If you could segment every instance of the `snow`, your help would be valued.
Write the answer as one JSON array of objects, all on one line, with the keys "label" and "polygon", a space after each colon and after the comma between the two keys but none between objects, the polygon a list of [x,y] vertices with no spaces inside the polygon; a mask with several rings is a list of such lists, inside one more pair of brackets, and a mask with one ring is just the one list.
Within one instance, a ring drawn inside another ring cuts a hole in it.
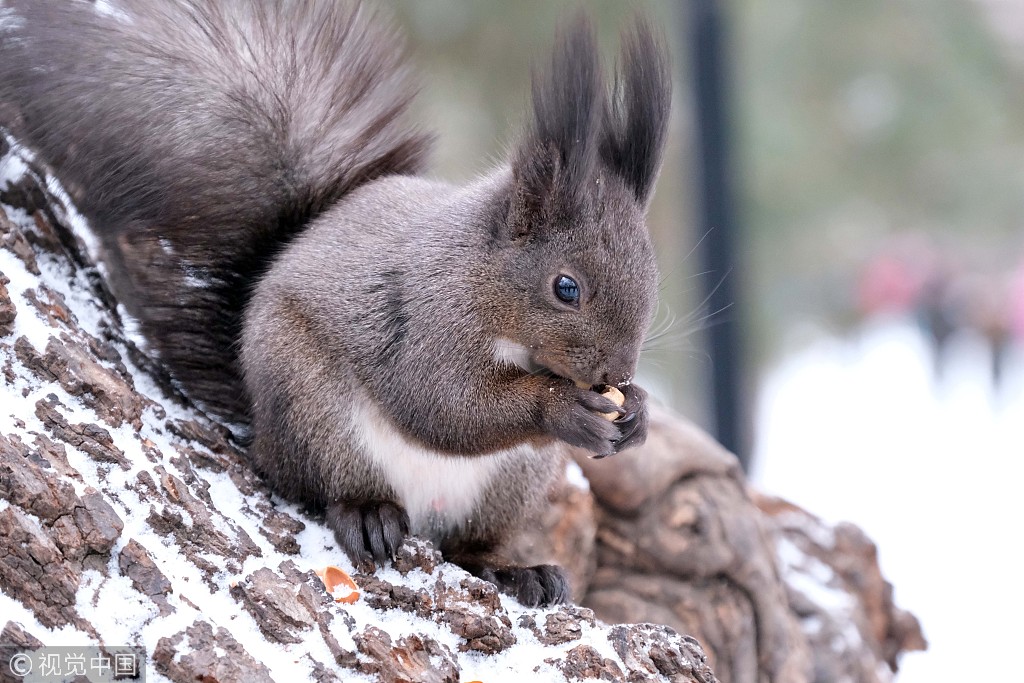
[{"label": "snow", "polygon": [[968,662],[971,679],[1005,680],[1017,668],[1016,657],[1024,599],[1021,565],[1024,537],[1020,530],[1024,510],[1024,348],[1013,349],[1002,381],[997,387],[990,378],[990,356],[981,339],[963,333],[950,345],[941,377],[933,371],[933,354],[916,327],[907,320],[881,320],[871,323],[853,341],[824,336],[791,355],[767,374],[759,400],[753,482],[759,489],[785,497],[828,521],[854,521],[878,544],[882,573],[894,584],[896,603],[920,618],[930,650],[905,656],[897,680],[901,683],[937,683],[960,680]]},{"label": "snow", "polygon": [[[12,292],[25,291],[34,287],[35,277],[24,268],[24,264],[12,253],[6,249],[0,249],[0,272],[4,273],[11,281],[7,288]],[[25,316],[24,322],[19,315],[16,319],[18,330],[18,335],[25,335],[34,348],[43,350],[53,331],[44,319],[36,316]],[[30,305],[26,300],[15,298],[12,293],[12,299],[20,311],[24,307]],[[15,220],[14,216],[9,215],[10,219]]]},{"label": "snow", "polygon": [[[6,185],[8,180],[12,180],[22,177],[28,170],[26,163],[21,157],[14,155],[6,156],[6,162],[0,166],[0,186]],[[3,10],[0,8],[0,27],[2,27]],[[9,137],[3,136],[10,144],[14,144]]]}]

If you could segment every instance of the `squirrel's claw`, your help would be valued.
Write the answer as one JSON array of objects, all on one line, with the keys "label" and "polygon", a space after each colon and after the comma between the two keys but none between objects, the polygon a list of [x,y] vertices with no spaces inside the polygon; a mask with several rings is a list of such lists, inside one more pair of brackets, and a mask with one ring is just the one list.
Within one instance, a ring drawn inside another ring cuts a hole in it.
[{"label": "squirrel's claw", "polygon": [[514,597],[526,607],[543,607],[567,603],[570,599],[570,589],[567,575],[561,567],[554,565],[538,565],[531,567],[518,567],[514,566],[496,567],[483,566],[467,568],[471,573],[496,585],[500,591]]},{"label": "squirrel's claw", "polygon": [[614,420],[614,424],[623,425],[627,424],[631,422],[637,417],[637,413],[635,412],[626,413],[624,409],[620,409],[621,416]]},{"label": "squirrel's claw", "polygon": [[646,439],[649,421],[649,416],[646,401],[647,393],[635,385],[631,384],[621,388],[626,397],[623,407],[625,414],[613,422],[620,430],[620,437],[614,441],[614,452],[617,453],[632,447],[641,445]]},{"label": "squirrel's claw", "polygon": [[620,429],[612,422],[603,417],[602,413],[620,414],[620,408],[614,402],[587,388],[581,388],[566,380],[564,384],[557,387],[552,401],[545,406],[545,428],[548,433],[569,444],[588,451],[593,454],[604,456],[612,454],[615,450],[614,443],[621,435]]},{"label": "squirrel's claw", "polygon": [[337,541],[360,572],[373,572],[376,567],[394,559],[398,550],[409,533],[409,517],[405,510],[397,504],[385,501],[369,501],[363,502],[341,501],[327,507],[326,521],[334,532]]}]

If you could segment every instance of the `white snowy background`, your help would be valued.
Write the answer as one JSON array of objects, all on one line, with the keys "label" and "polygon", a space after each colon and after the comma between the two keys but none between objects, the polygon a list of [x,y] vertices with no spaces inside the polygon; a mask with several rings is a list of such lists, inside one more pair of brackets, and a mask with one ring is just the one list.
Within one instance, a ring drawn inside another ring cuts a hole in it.
[{"label": "white snowy background", "polygon": [[918,615],[929,643],[929,652],[905,655],[897,680],[901,683],[941,683],[966,680],[989,681],[1024,680],[1019,659],[1021,616],[1024,612],[1024,494],[1024,349],[1011,351],[1003,380],[996,386],[990,375],[990,354],[981,339],[965,333],[953,339],[942,375],[934,373],[933,352],[911,320],[892,318],[872,321],[854,338],[840,339],[822,334],[790,353],[764,376],[757,411],[757,434],[752,477],[757,488],[789,499],[827,520],[856,522],[878,544],[882,572],[894,584],[896,603]]}]

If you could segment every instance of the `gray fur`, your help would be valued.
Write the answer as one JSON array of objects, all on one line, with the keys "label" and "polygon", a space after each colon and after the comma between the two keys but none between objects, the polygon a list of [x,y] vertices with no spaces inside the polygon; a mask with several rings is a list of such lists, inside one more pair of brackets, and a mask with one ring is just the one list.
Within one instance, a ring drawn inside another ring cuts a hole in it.
[{"label": "gray fur", "polygon": [[12,0],[0,38],[0,119],[52,166],[101,237],[117,296],[141,322],[143,331],[189,395],[231,422],[245,422],[248,410],[234,360],[241,313],[252,286],[278,249],[323,209],[359,185],[386,174],[419,172],[430,140],[404,117],[414,89],[389,26],[355,2],[270,0],[118,0],[109,15],[80,0]]}]

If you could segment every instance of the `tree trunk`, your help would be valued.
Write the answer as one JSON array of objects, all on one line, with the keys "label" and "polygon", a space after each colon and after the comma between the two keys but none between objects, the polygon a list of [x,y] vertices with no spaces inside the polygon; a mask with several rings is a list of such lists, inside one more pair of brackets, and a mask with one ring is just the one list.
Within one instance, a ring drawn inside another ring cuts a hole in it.
[{"label": "tree trunk", "polygon": [[[744,682],[779,681],[883,681],[902,651],[924,646],[915,619],[892,605],[891,590],[878,573],[872,544],[850,526],[830,529],[797,508],[748,494],[734,458],[691,425],[662,411],[656,413],[650,441],[643,449],[600,461],[572,453],[578,465],[550,492],[550,504],[513,546],[525,560],[559,560],[570,569],[578,605],[542,611],[526,609],[441,559],[427,544],[408,542],[394,566],[370,575],[356,575],[320,519],[271,495],[223,429],[190,404],[132,338],[87,249],[88,235],[80,220],[18,149],[0,138],[0,650],[0,680],[11,680],[9,657],[26,652],[37,666],[60,646],[96,646],[106,653],[138,647],[154,680],[209,681],[317,680],[451,681],[480,679]],[[332,564],[352,573],[359,596],[337,603],[314,572]],[[819,566],[830,567],[827,589],[844,596],[843,611],[815,602],[818,592],[800,589],[823,576]],[[837,652],[833,635],[854,633]]]}]

